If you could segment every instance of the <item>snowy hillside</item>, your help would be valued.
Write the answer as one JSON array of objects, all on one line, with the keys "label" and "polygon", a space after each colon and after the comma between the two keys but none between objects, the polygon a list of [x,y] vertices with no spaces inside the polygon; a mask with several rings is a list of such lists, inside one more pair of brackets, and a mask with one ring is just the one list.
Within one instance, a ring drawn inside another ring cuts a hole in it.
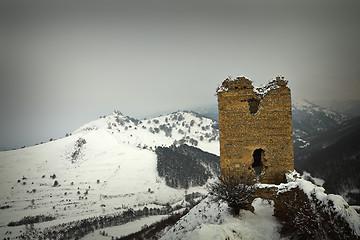
[{"label": "snowy hillside", "polygon": [[181,219],[160,238],[162,240],[180,240],[185,239],[189,240],[226,239],[257,239],[262,240],[267,239],[271,239],[275,240],[280,239],[280,234],[276,231],[280,226],[280,224],[273,215],[274,211],[274,205],[265,200],[258,198],[254,200],[253,205],[255,209],[254,213],[247,211],[243,211],[239,217],[234,217],[230,212],[229,208],[226,203],[222,202],[218,203],[211,201],[211,197],[208,197],[195,207],[185,216]]},{"label": "snowy hillside", "polygon": [[[219,155],[218,134],[215,121],[203,117],[197,114],[188,112],[179,112],[147,120],[140,121],[124,116],[118,111],[108,116],[89,123],[81,127],[68,137],[39,145],[13,151],[0,152],[0,207],[0,237],[8,237],[9,222],[18,222],[26,216],[35,216],[40,215],[51,216],[54,220],[34,225],[41,228],[84,218],[121,212],[131,209],[156,208],[161,208],[169,204],[186,206],[185,195],[195,192],[206,193],[203,187],[184,189],[176,189],[166,186],[164,179],[159,177],[157,170],[157,159],[154,151],[157,146],[169,146],[175,143],[186,143],[212,153]],[[24,230],[25,225],[17,227],[11,227],[12,237]]]},{"label": "snowy hillside", "polygon": [[[303,179],[295,172],[287,175],[288,183],[277,185],[258,184],[257,188],[275,188],[277,192],[276,201],[257,198],[251,203],[255,211],[240,210],[239,216],[234,216],[225,202],[221,202],[213,201],[212,195],[206,198],[183,217],[172,227],[166,230],[160,239],[165,240],[185,239],[189,240],[210,239],[256,239],[260,240],[267,239],[289,239],[289,232],[284,232],[284,226],[291,225],[291,239],[358,239],[360,235],[360,216],[354,209],[347,204],[341,196],[331,194],[327,195],[322,187],[318,187],[310,182]],[[290,218],[295,222],[283,222],[281,218],[284,210],[290,214]],[[296,202],[288,202],[290,197],[295,198]],[[297,189],[297,195],[291,192]],[[302,194],[305,199],[300,199]],[[285,199],[281,197],[285,195]],[[285,206],[285,210],[281,208]]]}]

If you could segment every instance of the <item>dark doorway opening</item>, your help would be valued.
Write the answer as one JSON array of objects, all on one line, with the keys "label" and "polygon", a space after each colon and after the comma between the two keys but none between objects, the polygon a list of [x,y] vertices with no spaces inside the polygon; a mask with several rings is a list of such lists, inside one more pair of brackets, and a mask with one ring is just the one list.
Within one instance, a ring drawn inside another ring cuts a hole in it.
[{"label": "dark doorway opening", "polygon": [[263,160],[265,151],[263,149],[259,148],[260,149],[256,149],[253,154],[253,161],[254,159],[252,166],[254,169],[257,177],[261,174],[263,165]]}]

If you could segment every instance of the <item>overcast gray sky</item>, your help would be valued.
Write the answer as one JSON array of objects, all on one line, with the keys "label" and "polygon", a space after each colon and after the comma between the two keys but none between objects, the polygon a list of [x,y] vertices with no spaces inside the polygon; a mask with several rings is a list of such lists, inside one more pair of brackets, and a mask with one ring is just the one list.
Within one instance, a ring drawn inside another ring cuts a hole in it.
[{"label": "overcast gray sky", "polygon": [[74,130],[85,123],[117,109],[128,115],[139,118],[161,112],[168,112],[216,103],[215,89],[228,76],[246,75],[258,86],[267,82],[277,75],[284,75],[289,81],[294,97],[312,99],[359,99],[360,81],[360,0],[252,0],[246,1],[224,0],[220,1],[204,0],[180,0],[74,1],[45,1],[0,1],[0,148],[27,145],[61,136]]}]

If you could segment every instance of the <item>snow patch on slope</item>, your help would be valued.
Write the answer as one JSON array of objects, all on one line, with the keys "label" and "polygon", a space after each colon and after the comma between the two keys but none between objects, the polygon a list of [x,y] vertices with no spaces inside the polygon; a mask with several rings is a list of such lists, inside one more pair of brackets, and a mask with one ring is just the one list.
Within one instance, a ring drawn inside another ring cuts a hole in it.
[{"label": "snow patch on slope", "polygon": [[163,240],[183,239],[194,240],[202,239],[206,240],[211,239],[281,239],[277,229],[280,225],[273,215],[274,209],[272,202],[258,198],[254,200],[252,204],[255,209],[254,213],[248,211],[242,210],[239,217],[234,217],[231,215],[229,207],[223,202],[215,203],[210,197],[209,196],[195,207],[185,216],[178,221],[175,225],[166,231],[160,239]]}]

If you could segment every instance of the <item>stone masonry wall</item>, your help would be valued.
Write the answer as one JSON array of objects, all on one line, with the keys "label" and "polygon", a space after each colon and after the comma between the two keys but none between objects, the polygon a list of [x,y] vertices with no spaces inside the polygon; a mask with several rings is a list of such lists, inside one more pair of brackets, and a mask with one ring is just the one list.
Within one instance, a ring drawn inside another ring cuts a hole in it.
[{"label": "stone masonry wall", "polygon": [[285,181],[285,173],[290,170],[294,170],[293,142],[292,127],[291,96],[290,90],[287,86],[287,81],[282,77],[278,77],[263,88],[254,89],[251,81],[244,77],[240,77],[235,79],[226,79],[217,90],[219,114],[220,152],[221,174],[233,174],[242,178],[250,179],[254,182],[269,183],[278,184]]}]

